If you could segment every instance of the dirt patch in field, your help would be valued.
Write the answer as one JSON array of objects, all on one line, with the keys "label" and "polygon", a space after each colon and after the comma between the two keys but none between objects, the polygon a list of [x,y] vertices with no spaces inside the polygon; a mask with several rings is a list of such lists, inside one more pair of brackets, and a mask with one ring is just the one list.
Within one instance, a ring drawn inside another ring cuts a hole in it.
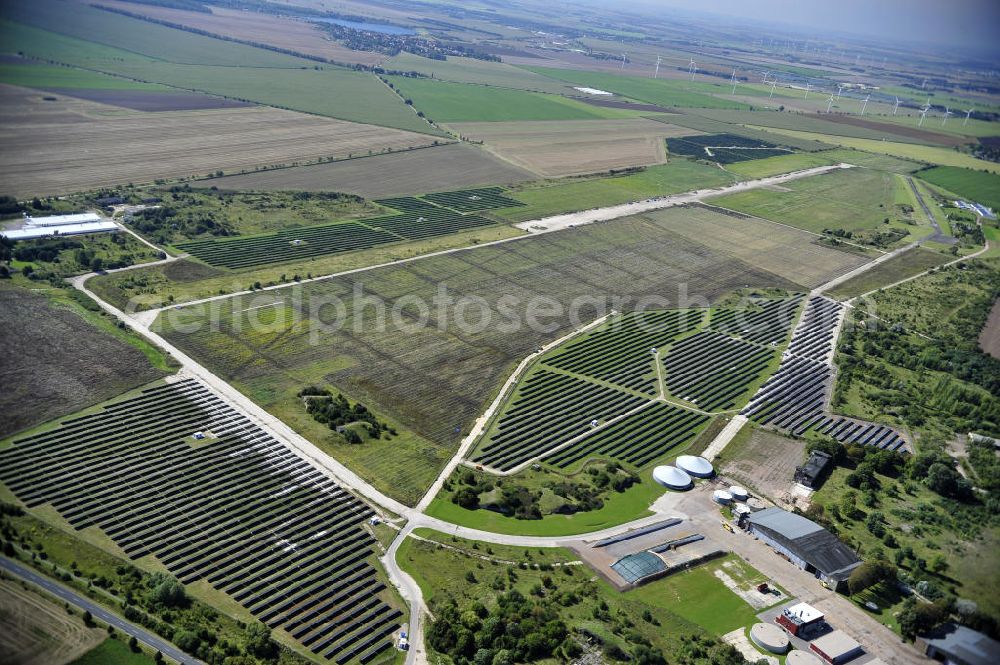
[{"label": "dirt patch in field", "polygon": [[152,367],[142,352],[93,326],[74,311],[52,305],[47,297],[19,287],[3,286],[0,290],[0,310],[3,314],[3,323],[0,327],[0,346],[4,351],[0,360],[0,382],[4,387],[0,394],[0,438],[79,410],[161,377],[164,373]]},{"label": "dirt patch in field", "polygon": [[434,139],[425,135],[264,107],[171,111],[151,113],[118,109],[66,96],[55,102],[42,100],[43,93],[19,87],[0,85],[0,180],[5,183],[5,192],[16,196],[53,195],[117,184],[223,171],[251,170],[258,166],[399,149],[429,145]]},{"label": "dirt patch in field", "polygon": [[65,609],[11,580],[0,580],[0,662],[10,665],[58,665],[71,662],[98,645],[107,637],[103,630],[95,628],[87,628],[78,617],[68,614]]},{"label": "dirt patch in field", "polygon": [[194,93],[170,92],[151,90],[85,89],[81,88],[43,88],[45,91],[114,106],[126,108],[138,111],[151,112],[205,109],[243,108],[254,106],[249,103]]},{"label": "dirt patch in field", "polygon": [[390,155],[382,155],[344,161],[213,179],[210,183],[226,190],[277,191],[281,190],[336,191],[358,194],[368,198],[390,197],[453,189],[459,189],[488,184],[508,184],[536,179],[535,174],[508,163],[476,147],[460,144],[452,144]]},{"label": "dirt patch in field", "polygon": [[379,63],[385,57],[379,53],[352,50],[331,39],[316,25],[302,20],[242,10],[211,7],[211,13],[205,13],[111,0],[105,0],[101,4],[132,13],[245,41],[271,45],[300,53],[322,57],[338,63],[373,65]]},{"label": "dirt patch in field", "polygon": [[986,323],[979,336],[979,347],[986,353],[996,358],[1000,359],[1000,299],[994,303]]},{"label": "dirt patch in field", "polygon": [[745,485],[753,491],[779,503],[789,503],[791,498],[789,492],[793,482],[795,468],[803,462],[805,447],[803,442],[764,430],[756,429],[742,445],[727,448],[723,455],[725,460],[722,466],[721,474]]},{"label": "dirt patch in field", "polygon": [[487,148],[509,161],[544,176],[553,177],[591,173],[612,169],[663,163],[666,158],[665,138],[687,136],[701,132],[643,118],[620,120],[585,120],[558,122],[540,121],[455,123],[450,126],[461,135],[486,144]]},{"label": "dirt patch in field", "polygon": [[823,116],[823,120],[881,131],[899,136],[918,139],[930,143],[949,146],[961,145],[969,142],[961,137],[933,132],[898,124],[878,122],[848,115],[829,114]]}]

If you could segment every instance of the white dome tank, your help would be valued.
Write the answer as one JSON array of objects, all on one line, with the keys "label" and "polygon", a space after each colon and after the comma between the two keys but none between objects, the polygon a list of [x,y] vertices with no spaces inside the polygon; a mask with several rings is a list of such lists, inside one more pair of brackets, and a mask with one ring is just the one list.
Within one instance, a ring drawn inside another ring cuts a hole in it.
[{"label": "white dome tank", "polygon": [[701,457],[689,455],[683,455],[678,457],[675,463],[680,469],[693,476],[701,478],[708,478],[715,474],[712,464],[705,459]]},{"label": "white dome tank", "polygon": [[713,494],[713,498],[715,502],[723,505],[727,505],[733,502],[733,496],[730,492],[723,490],[715,490]]},{"label": "white dome tank", "polygon": [[752,626],[750,633],[751,641],[761,648],[772,653],[782,654],[789,650],[790,642],[784,630],[773,624],[762,623],[758,623]]},{"label": "white dome tank", "polygon": [[692,484],[691,477],[684,471],[675,466],[657,466],[653,472],[653,477],[656,482],[668,488],[679,490],[685,490],[690,488]]},{"label": "white dome tank", "polygon": [[732,496],[734,500],[741,502],[745,502],[749,497],[748,492],[745,488],[738,486],[731,486],[728,491]]}]

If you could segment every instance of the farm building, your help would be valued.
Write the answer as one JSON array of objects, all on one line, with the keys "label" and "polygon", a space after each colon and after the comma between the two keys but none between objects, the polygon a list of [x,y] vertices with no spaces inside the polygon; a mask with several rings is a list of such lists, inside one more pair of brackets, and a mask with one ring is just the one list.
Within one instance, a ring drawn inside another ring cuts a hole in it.
[{"label": "farm building", "polygon": [[824,614],[807,603],[799,603],[786,608],[775,619],[776,623],[784,628],[792,635],[803,637],[812,633],[824,626]]},{"label": "farm building", "polygon": [[850,574],[861,562],[854,552],[823,527],[802,516],[778,508],[772,507],[751,514],[744,519],[748,530],[799,567],[814,574],[823,581],[836,588],[845,583]]},{"label": "farm building", "polygon": [[25,216],[23,228],[17,229],[0,230],[0,234],[11,240],[19,241],[59,235],[60,236],[77,235],[118,231],[118,227],[113,221],[105,220],[95,213],[78,213],[80,214],[57,215],[38,217]]},{"label": "farm building", "polygon": [[833,464],[831,455],[822,451],[814,450],[810,455],[806,463],[796,468],[794,476],[794,481],[799,483],[810,489],[817,489],[822,483],[826,475],[832,468]]},{"label": "farm building", "polygon": [[817,639],[810,644],[810,649],[826,662],[832,665],[839,665],[847,662],[860,655],[864,652],[861,646],[858,642],[842,631],[836,630]]},{"label": "farm building", "polygon": [[1000,662],[1000,643],[984,634],[966,627],[949,623],[941,626],[926,634],[918,636],[915,641],[915,646],[931,658],[950,665],[991,665]]},{"label": "farm building", "polygon": [[657,466],[653,472],[653,477],[656,482],[668,488],[678,490],[684,490],[689,489],[692,485],[691,477],[684,471],[674,466]]},{"label": "farm building", "polygon": [[85,223],[99,222],[103,219],[96,213],[76,213],[78,214],[55,215],[39,217],[25,216],[24,221],[26,226],[60,226]]}]

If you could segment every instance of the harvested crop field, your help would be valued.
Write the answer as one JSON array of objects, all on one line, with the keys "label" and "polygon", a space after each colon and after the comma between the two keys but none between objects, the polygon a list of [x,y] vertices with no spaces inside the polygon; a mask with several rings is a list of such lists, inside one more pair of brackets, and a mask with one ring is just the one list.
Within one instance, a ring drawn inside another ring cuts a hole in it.
[{"label": "harvested crop field", "polygon": [[645,215],[670,231],[719,252],[728,253],[736,259],[750,263],[808,288],[815,287],[868,262],[867,257],[816,244],[816,235],[786,226],[751,217],[735,217],[701,206],[669,208]]},{"label": "harvested crop field", "polygon": [[21,288],[6,286],[0,288],[0,309],[4,314],[4,325],[0,326],[0,347],[5,351],[0,365],[0,381],[6,387],[0,393],[0,438],[63,415],[71,413],[160,377],[164,374],[152,366],[142,352],[93,326],[78,313],[67,308],[54,306],[47,297]]},{"label": "harvested crop field", "polygon": [[23,88],[0,85],[0,136],[2,140],[0,178],[6,185],[6,191],[16,196],[52,195],[127,182],[138,182],[225,170],[232,170],[300,160],[426,145],[433,140],[425,135],[301,114],[272,108],[248,108],[146,113],[111,109],[105,105],[69,98],[46,102],[40,93]]},{"label": "harvested crop field", "polygon": [[99,644],[108,636],[100,628],[87,628],[79,618],[70,614],[62,607],[31,591],[25,589],[15,581],[5,579],[0,581],[0,661],[8,665],[46,665],[71,662]]},{"label": "harvested crop field", "polygon": [[[640,298],[652,297],[669,308],[688,295],[711,300],[745,285],[802,290],[803,285],[752,265],[731,251],[719,251],[672,231],[669,223],[638,217],[617,220],[357,273],[352,275],[164,312],[157,323],[166,337],[274,412],[290,411],[298,403],[296,393],[304,385],[328,384],[406,427],[427,441],[427,453],[406,457],[414,475],[420,468],[438,468],[447,455],[434,455],[433,450],[453,450],[515,364],[529,353],[583,321],[593,320],[611,307],[630,310]],[[543,314],[532,325],[526,311],[538,307],[540,297],[552,298],[563,309],[560,315]],[[377,326],[377,306],[369,306],[372,296],[384,299],[386,326]],[[468,306],[439,307],[441,289]],[[742,234],[731,235],[733,245],[749,244],[756,227]],[[347,316],[340,327],[329,325],[340,301]],[[215,311],[224,326],[197,326]],[[420,301],[430,307],[425,325],[420,325]],[[775,254],[788,254],[788,245],[775,245]],[[358,449],[343,454],[349,466]],[[742,255],[756,257],[761,248]]]},{"label": "harvested crop field", "polygon": [[511,162],[544,176],[553,177],[598,172],[610,169],[661,163],[666,159],[664,138],[694,135],[697,131],[640,118],[617,120],[583,120],[556,122],[542,121],[457,123],[450,126],[458,133],[473,140],[484,142],[489,149]]},{"label": "harvested crop field", "polygon": [[535,179],[535,174],[503,161],[481,149],[463,144],[453,144],[389,155],[377,155],[372,157],[225,177],[213,180],[212,184],[224,190],[277,191],[281,190],[334,191],[353,193],[369,198],[394,197],[455,188],[492,184],[509,184]]},{"label": "harvested crop field", "polygon": [[969,142],[965,137],[940,133],[907,126],[896,123],[887,123],[869,120],[851,115],[828,114],[824,116],[824,119],[832,122],[870,129],[901,137],[913,138],[922,143],[936,144],[950,146],[957,146]]},{"label": "harvested crop field", "polygon": [[43,88],[48,92],[64,95],[108,105],[126,108],[137,111],[152,112],[190,110],[237,108],[251,107],[249,103],[194,93],[178,92],[168,92],[152,90],[118,90],[67,88]]}]

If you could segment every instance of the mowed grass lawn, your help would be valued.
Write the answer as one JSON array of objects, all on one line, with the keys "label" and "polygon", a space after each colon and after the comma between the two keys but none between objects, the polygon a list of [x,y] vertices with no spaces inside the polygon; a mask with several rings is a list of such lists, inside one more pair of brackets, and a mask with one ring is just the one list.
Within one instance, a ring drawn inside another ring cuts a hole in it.
[{"label": "mowed grass lawn", "polygon": [[896,184],[896,175],[865,169],[846,169],[784,183],[782,187],[791,190],[786,192],[769,189],[756,189],[709,199],[712,204],[780,222],[816,233],[821,233],[825,229],[841,229],[852,231],[877,228],[891,212]]},{"label": "mowed grass lawn", "polygon": [[948,166],[939,166],[919,172],[919,178],[954,193],[990,207],[995,211],[1000,210],[1000,175],[967,169]]},{"label": "mowed grass lawn", "polygon": [[892,258],[853,278],[842,283],[828,292],[830,296],[839,299],[849,299],[889,285],[917,274],[948,261],[950,257],[940,252],[921,247],[917,247]]},{"label": "mowed grass lawn", "polygon": [[151,665],[155,662],[151,657],[142,651],[136,652],[131,651],[127,645],[118,639],[108,637],[99,645],[71,663],[70,665]]},{"label": "mowed grass lawn", "polygon": [[757,179],[836,163],[823,152],[814,153],[796,153],[734,163],[725,165],[726,170],[748,179]]},{"label": "mowed grass lawn", "polygon": [[644,102],[671,107],[690,107],[736,109],[748,109],[748,105],[712,96],[712,93],[725,94],[729,91],[718,85],[682,80],[672,80],[620,75],[605,72],[585,71],[538,67],[525,67],[525,69],[559,80],[571,83],[575,86],[596,88]]},{"label": "mowed grass lawn", "polygon": [[650,514],[649,507],[665,490],[651,479],[651,470],[642,474],[642,482],[621,493],[610,493],[601,509],[572,515],[547,515],[538,520],[521,520],[484,509],[469,510],[461,507],[439,494],[428,507],[427,514],[455,524],[496,533],[537,536],[559,536],[580,534],[612,527]]},{"label": "mowed grass lawn", "polygon": [[715,167],[681,158],[674,158],[667,164],[651,166],[640,172],[628,175],[555,181],[535,186],[513,187],[514,198],[527,204],[521,207],[498,210],[498,214],[511,221],[518,222],[569,212],[630,202],[656,196],[668,195],[706,187],[720,187],[734,182],[737,178]]},{"label": "mowed grass lawn", "polygon": [[436,122],[594,119],[630,115],[618,110],[591,106],[562,96],[462,83],[456,83],[427,79],[414,79],[403,77],[389,77],[405,98],[412,100],[414,107]]}]

